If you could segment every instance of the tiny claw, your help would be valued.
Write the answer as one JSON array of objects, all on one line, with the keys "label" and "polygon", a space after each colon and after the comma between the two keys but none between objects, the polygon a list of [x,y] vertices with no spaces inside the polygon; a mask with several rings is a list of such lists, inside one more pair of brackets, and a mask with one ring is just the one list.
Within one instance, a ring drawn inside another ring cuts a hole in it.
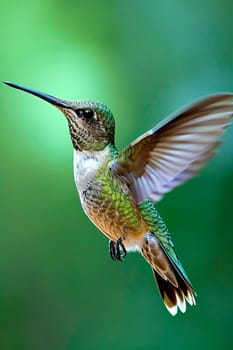
[{"label": "tiny claw", "polygon": [[127,253],[126,249],[122,242],[121,241],[120,246],[122,250],[122,254],[121,255],[123,258],[126,257]]},{"label": "tiny claw", "polygon": [[109,242],[109,252],[111,257],[114,261],[118,260],[119,261],[123,261],[123,259],[127,254],[127,252],[122,242],[123,239],[121,237],[115,242],[111,240]]},{"label": "tiny claw", "polygon": [[118,261],[122,261],[120,248],[120,244],[119,240],[116,241],[115,250],[116,258]]},{"label": "tiny claw", "polygon": [[[121,259],[127,255],[127,252],[122,242],[124,240],[120,237],[116,242],[116,252],[119,258],[119,260],[123,261],[122,260],[124,259]],[[120,247],[122,249],[122,253],[120,249]]]},{"label": "tiny claw", "polygon": [[110,240],[109,243],[109,249],[110,257],[115,261],[117,260],[115,254],[115,245],[114,241]]}]

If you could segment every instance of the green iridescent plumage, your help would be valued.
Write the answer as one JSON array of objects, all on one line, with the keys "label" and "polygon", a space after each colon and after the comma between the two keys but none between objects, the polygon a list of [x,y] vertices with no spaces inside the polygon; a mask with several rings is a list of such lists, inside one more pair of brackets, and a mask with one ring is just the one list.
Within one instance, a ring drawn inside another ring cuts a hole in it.
[{"label": "green iridescent plumage", "polygon": [[187,275],[176,254],[173,242],[172,242],[170,233],[165,223],[158,212],[153,202],[149,200],[146,200],[146,201],[140,204],[139,203],[139,207],[143,216],[143,217],[149,225],[149,228],[150,232],[155,234],[159,239],[159,240],[163,246],[166,250],[169,256],[177,267],[181,272],[185,279],[191,284]]},{"label": "green iridescent plumage", "polygon": [[191,305],[195,304],[195,293],[185,271],[176,254],[170,233],[155,207],[155,203],[161,199],[164,194],[196,175],[205,163],[214,154],[216,147],[220,144],[219,138],[226,127],[230,124],[233,113],[233,94],[227,93],[209,96],[178,112],[138,138],[121,152],[116,151],[114,138],[115,128],[115,122],[112,114],[108,107],[98,102],[86,100],[82,101],[70,101],[50,96],[39,91],[26,88],[19,85],[7,82],[8,85],[35,95],[54,105],[63,112],[67,119],[74,150],[74,171],[75,181],[82,205],[85,212],[96,226],[110,239],[110,255],[115,260],[122,260],[128,251],[136,250],[140,252],[152,268],[161,295],[165,305],[171,314],[175,315],[179,309],[184,313],[186,309],[186,301]]}]

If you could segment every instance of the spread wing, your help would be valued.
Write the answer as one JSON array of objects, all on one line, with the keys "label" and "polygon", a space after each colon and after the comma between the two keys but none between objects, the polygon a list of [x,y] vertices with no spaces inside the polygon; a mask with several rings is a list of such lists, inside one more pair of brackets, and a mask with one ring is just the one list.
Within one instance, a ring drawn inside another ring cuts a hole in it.
[{"label": "spread wing", "polygon": [[154,202],[159,201],[165,193],[197,174],[206,161],[214,154],[214,150],[220,144],[219,137],[230,123],[233,112],[233,93],[225,93],[210,96],[195,103],[172,116],[137,139],[119,154],[112,168],[119,176],[123,176],[129,181],[133,195],[138,204],[146,199],[150,199]]}]

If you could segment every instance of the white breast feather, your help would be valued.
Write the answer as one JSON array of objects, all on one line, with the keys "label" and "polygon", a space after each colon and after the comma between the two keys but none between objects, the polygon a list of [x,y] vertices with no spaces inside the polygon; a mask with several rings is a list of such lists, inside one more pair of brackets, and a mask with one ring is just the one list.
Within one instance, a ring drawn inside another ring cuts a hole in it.
[{"label": "white breast feather", "polygon": [[87,189],[90,184],[95,178],[96,174],[103,164],[109,157],[109,151],[106,146],[105,150],[99,151],[82,151],[74,150],[74,164],[73,162],[74,170],[74,177],[77,189],[80,194]]}]

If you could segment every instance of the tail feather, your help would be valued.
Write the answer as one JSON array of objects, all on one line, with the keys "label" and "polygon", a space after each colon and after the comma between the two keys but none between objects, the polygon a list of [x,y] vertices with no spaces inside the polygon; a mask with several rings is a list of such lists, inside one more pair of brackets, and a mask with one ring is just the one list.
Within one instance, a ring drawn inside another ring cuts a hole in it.
[{"label": "tail feather", "polygon": [[195,296],[194,298],[195,293],[191,285],[176,271],[175,272],[176,278],[178,283],[178,287],[176,287],[167,280],[163,279],[156,271],[156,270],[152,268],[155,279],[161,296],[168,311],[174,316],[177,314],[178,308],[183,314],[186,310],[186,301],[191,305],[195,305]]},{"label": "tail feather", "polygon": [[191,305],[195,305],[195,293],[193,288],[187,277],[185,272],[182,266],[178,260],[176,265],[174,260],[168,253],[156,236],[156,235],[150,233],[145,237],[144,242],[141,248],[141,252],[145,259],[148,261],[152,268],[157,285],[161,296],[167,309],[173,316],[177,314],[178,308],[183,314],[186,310],[186,301]]}]

